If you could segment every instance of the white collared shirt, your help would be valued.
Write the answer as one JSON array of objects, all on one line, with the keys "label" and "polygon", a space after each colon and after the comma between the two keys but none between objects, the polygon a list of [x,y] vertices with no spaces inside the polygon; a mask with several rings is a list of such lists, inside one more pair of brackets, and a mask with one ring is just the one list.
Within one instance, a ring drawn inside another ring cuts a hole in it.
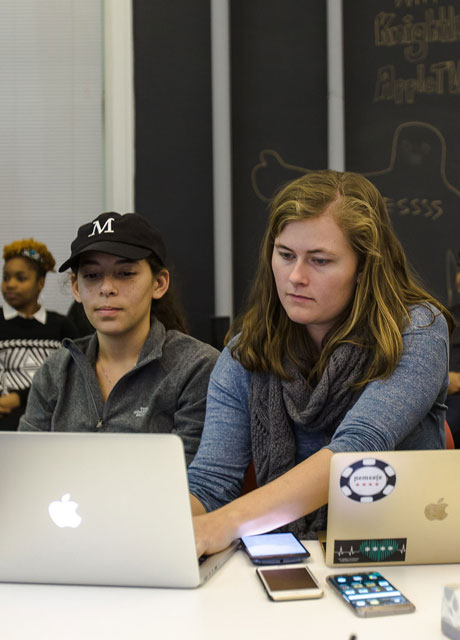
[{"label": "white collared shirt", "polygon": [[47,313],[45,308],[41,306],[39,308],[32,316],[25,316],[9,305],[3,300],[3,313],[5,320],[9,320],[19,316],[20,317],[29,318],[33,318],[45,326],[47,319]]}]

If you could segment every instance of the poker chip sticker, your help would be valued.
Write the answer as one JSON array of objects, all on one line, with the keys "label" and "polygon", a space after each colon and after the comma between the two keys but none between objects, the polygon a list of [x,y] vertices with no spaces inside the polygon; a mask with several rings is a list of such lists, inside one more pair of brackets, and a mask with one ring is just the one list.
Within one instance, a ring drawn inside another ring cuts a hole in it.
[{"label": "poker chip sticker", "polygon": [[396,483],[396,475],[394,469],[384,461],[373,458],[366,458],[360,460],[345,468],[340,477],[340,487],[345,496],[355,501],[366,503],[372,502],[384,498],[392,492]]}]

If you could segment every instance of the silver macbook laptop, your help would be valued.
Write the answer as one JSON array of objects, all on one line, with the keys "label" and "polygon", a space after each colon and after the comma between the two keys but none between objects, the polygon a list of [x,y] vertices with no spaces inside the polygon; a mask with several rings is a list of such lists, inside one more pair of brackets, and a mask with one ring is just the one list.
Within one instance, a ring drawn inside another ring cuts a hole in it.
[{"label": "silver macbook laptop", "polygon": [[368,453],[340,453],[333,456],[331,461],[326,548],[326,565],[337,567],[372,565],[443,563],[460,563],[460,450],[428,450],[424,451],[399,451]]},{"label": "silver macbook laptop", "polygon": [[210,556],[199,565],[196,554],[183,446],[180,437],[170,434],[109,434],[0,432],[0,582],[17,582],[158,587],[196,587],[212,575],[225,562],[238,543],[223,552]]}]

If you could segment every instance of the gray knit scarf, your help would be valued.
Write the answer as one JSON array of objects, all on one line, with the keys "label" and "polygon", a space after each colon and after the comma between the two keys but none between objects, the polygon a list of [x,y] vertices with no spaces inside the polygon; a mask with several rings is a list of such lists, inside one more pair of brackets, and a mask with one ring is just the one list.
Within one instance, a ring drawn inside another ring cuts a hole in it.
[{"label": "gray knit scarf", "polygon": [[[285,366],[292,380],[286,381],[272,374],[256,373],[252,375],[249,403],[253,457],[258,487],[267,484],[296,465],[296,450],[294,427],[299,426],[306,431],[323,431],[325,435],[325,444],[327,444],[347,412],[355,403],[361,392],[351,390],[350,385],[363,377],[368,365],[369,354],[367,350],[348,344],[342,344],[333,352],[326,369],[315,388],[308,389],[304,378],[291,362]],[[316,511],[286,526],[282,530],[288,530],[303,538],[315,538],[318,531],[326,528],[327,516],[327,504]]]}]

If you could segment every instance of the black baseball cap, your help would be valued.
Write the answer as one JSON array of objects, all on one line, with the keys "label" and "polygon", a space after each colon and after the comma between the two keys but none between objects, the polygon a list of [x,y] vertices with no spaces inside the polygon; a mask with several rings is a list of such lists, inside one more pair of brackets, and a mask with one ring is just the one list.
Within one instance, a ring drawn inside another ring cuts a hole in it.
[{"label": "black baseball cap", "polygon": [[87,251],[100,251],[113,255],[134,260],[144,259],[153,254],[159,259],[163,266],[166,261],[166,251],[164,243],[159,232],[149,224],[143,216],[135,213],[120,214],[115,212],[105,212],[90,222],[83,225],[78,229],[77,236],[71,244],[71,255],[59,268],[60,273],[77,263],[80,256]]}]

